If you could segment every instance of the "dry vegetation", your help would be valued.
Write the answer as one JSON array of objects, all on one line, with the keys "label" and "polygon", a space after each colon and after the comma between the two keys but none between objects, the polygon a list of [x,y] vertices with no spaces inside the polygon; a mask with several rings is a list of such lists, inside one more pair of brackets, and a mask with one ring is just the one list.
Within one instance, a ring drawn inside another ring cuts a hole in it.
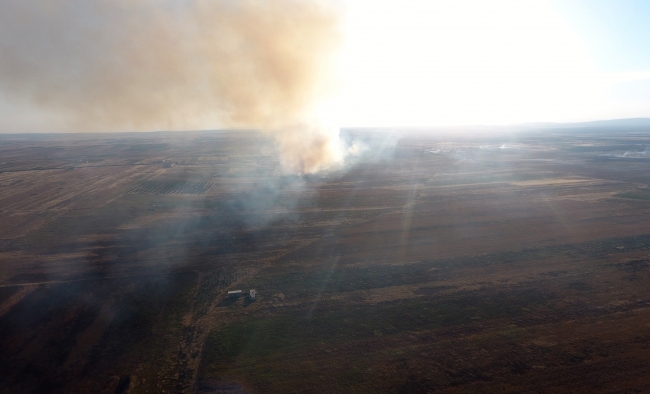
[{"label": "dry vegetation", "polygon": [[[0,392],[121,393],[197,392],[204,393],[270,392],[425,392],[561,392],[621,393],[650,391],[650,201],[650,159],[623,152],[643,152],[650,143],[650,133],[637,131],[599,133],[549,130],[543,133],[517,133],[467,140],[407,135],[382,160],[368,160],[332,176],[282,177],[274,155],[263,155],[266,139],[249,133],[0,136]],[[228,289],[257,289],[258,300],[223,301]],[[358,132],[359,139],[381,138]]]}]

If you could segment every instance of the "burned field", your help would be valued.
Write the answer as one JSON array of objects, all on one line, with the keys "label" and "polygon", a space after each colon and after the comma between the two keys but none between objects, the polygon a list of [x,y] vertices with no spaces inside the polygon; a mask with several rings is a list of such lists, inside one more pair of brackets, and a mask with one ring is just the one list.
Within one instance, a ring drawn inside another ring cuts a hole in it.
[{"label": "burned field", "polygon": [[[301,177],[281,175],[276,156],[268,151],[269,139],[247,132],[0,136],[0,392],[120,393],[357,392],[588,392],[650,392],[650,235],[650,130],[550,130],[504,133],[494,137],[448,138],[404,133],[395,146],[336,173]],[[224,299],[228,291],[257,289],[257,298]],[[386,135],[357,131],[349,136],[375,142]]]}]

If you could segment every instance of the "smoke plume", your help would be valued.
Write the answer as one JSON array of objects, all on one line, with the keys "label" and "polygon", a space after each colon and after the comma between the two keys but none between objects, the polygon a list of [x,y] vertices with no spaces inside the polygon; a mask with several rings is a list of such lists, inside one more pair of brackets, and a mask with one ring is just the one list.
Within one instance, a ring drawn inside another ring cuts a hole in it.
[{"label": "smoke plume", "polygon": [[65,119],[63,131],[167,130],[236,127],[254,128],[276,133],[282,162],[287,172],[310,173],[342,162],[337,132],[309,123],[311,109],[320,96],[327,94],[333,81],[329,75],[332,57],[339,43],[337,10],[320,0],[164,0],[55,0],[44,2],[0,0],[0,99],[52,112]]}]

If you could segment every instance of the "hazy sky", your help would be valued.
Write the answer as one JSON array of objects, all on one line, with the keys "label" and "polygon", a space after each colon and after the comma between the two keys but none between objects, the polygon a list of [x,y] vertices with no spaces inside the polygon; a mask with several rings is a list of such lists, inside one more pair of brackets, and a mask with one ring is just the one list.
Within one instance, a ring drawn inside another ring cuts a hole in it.
[{"label": "hazy sky", "polygon": [[650,34],[650,24],[648,20],[650,13],[650,2],[643,0],[616,1],[612,0],[556,0],[553,4],[568,18],[580,37],[593,53],[593,59],[602,70],[609,71],[645,71],[650,70],[650,45],[648,38]]},{"label": "hazy sky", "polygon": [[191,129],[231,126],[274,127],[314,120],[338,126],[428,126],[586,120],[650,116],[650,1],[603,0],[445,1],[285,0],[274,2],[233,0],[99,1],[62,0],[34,5],[15,0],[0,1],[0,132],[45,131]]},{"label": "hazy sky", "polygon": [[346,26],[347,44],[344,54],[344,79],[340,107],[331,112],[340,114],[345,124],[360,125],[402,125],[495,124],[546,121],[574,121],[613,118],[650,116],[650,2],[617,0],[497,1],[416,1],[384,2],[351,0]]}]

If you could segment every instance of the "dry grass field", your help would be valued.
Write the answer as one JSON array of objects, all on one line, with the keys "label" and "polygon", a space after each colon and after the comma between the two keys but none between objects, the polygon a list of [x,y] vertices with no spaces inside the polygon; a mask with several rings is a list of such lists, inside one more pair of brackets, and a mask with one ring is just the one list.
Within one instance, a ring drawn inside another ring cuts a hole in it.
[{"label": "dry grass field", "polygon": [[[385,144],[386,134],[356,130],[345,134],[385,148],[377,155],[366,155],[343,171],[302,177],[282,175],[268,138],[252,132],[222,132],[67,135],[0,135],[0,391],[10,393],[364,393],[617,393],[650,392],[650,180],[650,130],[545,129],[451,138],[404,131],[394,146]],[[225,300],[226,292],[237,289],[257,289],[257,298]]]}]

